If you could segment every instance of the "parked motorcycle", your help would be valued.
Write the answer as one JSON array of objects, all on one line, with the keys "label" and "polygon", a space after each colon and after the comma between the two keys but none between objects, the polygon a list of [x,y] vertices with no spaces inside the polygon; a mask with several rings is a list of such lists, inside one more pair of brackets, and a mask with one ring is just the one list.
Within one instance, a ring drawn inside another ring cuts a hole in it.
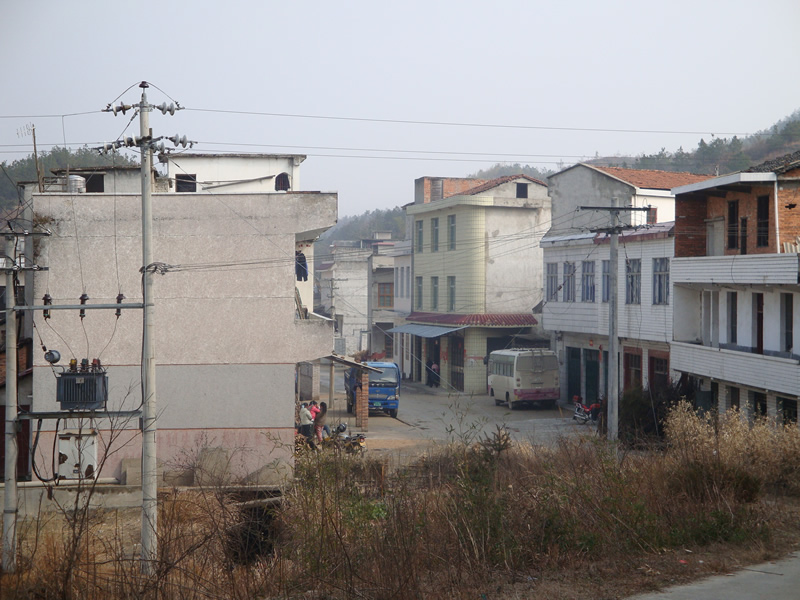
[{"label": "parked motorcycle", "polygon": [[366,437],[362,432],[357,434],[349,435],[344,436],[343,441],[345,451],[352,454],[359,454],[366,451]]},{"label": "parked motorcycle", "polygon": [[598,420],[603,408],[602,403],[600,400],[590,405],[583,404],[583,399],[579,396],[574,396],[573,399],[575,408],[574,410],[573,419],[580,423],[584,424],[590,421],[596,423]]}]

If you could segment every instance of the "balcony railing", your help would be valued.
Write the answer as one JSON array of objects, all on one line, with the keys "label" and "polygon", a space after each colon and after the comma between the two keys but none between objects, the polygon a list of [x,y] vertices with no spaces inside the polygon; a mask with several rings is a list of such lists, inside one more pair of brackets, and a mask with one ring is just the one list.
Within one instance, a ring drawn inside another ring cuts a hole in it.
[{"label": "balcony railing", "polygon": [[800,271],[800,254],[753,254],[751,255],[737,255],[676,258],[672,260],[670,276],[674,284],[710,284],[767,285],[798,284]]}]

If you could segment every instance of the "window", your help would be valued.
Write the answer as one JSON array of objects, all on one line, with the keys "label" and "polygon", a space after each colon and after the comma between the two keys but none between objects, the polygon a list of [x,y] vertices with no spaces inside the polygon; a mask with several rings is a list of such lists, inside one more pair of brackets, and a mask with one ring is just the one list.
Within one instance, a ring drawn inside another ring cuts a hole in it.
[{"label": "window", "polygon": [[564,273],[563,274],[563,302],[575,302],[575,264],[572,262],[565,262],[563,266]]},{"label": "window", "polygon": [[529,184],[525,183],[516,183],[516,198],[528,198],[528,190]]},{"label": "window", "polygon": [[196,192],[196,175],[190,174],[177,174],[175,177],[176,192],[184,193],[185,192]]},{"label": "window", "polygon": [[423,220],[416,221],[416,253],[423,253],[423,237],[424,227],[423,222]]},{"label": "window", "polygon": [[641,282],[641,259],[626,259],[626,304],[640,304]]},{"label": "window", "polygon": [[582,302],[595,302],[595,286],[594,271],[595,261],[582,261]]},{"label": "window", "polygon": [[782,415],[784,425],[797,424],[798,420],[798,403],[796,399],[778,398],[778,403],[780,411]]},{"label": "window", "polygon": [[431,277],[431,310],[438,310],[438,285],[439,277]]},{"label": "window", "polygon": [[403,298],[404,296],[405,267],[400,267],[395,289],[397,297]]},{"label": "window", "polygon": [[759,196],[757,199],[757,231],[756,233],[757,239],[756,243],[757,247],[768,247],[769,243],[769,196]]},{"label": "window", "polygon": [[602,302],[609,302],[610,294],[610,260],[602,260]]},{"label": "window", "polygon": [[448,215],[448,250],[456,250],[456,215]]},{"label": "window", "polygon": [[753,408],[753,412],[754,416],[767,416],[767,398],[765,393],[757,392],[753,392],[752,395]]},{"label": "window", "polygon": [[385,357],[388,360],[393,359],[394,355],[393,351],[394,349],[394,340],[392,334],[389,333],[385,333],[384,343],[384,347]]},{"label": "window", "polygon": [[669,258],[653,258],[653,305],[665,305],[669,304]]},{"label": "window", "polygon": [[546,301],[558,301],[558,263],[547,263],[546,268]]},{"label": "window", "polygon": [[290,190],[290,179],[288,173],[282,172],[276,176],[275,181],[275,191],[286,191]]},{"label": "window", "polygon": [[382,308],[389,308],[393,307],[393,283],[378,283],[378,306]]},{"label": "window", "polygon": [[411,267],[409,266],[407,267],[406,268],[406,297],[410,299],[411,293]]},{"label": "window", "polygon": [[416,292],[416,296],[415,309],[420,311],[422,308],[423,292],[423,286],[422,277],[415,277]]},{"label": "window", "polygon": [[455,307],[456,287],[456,276],[447,276],[448,290],[448,311],[453,312],[457,309]]},{"label": "window", "polygon": [[649,360],[649,387],[651,391],[660,391],[666,389],[669,385],[669,362],[667,358],[650,355]]},{"label": "window", "polygon": [[728,201],[728,241],[727,245],[728,249],[738,249],[739,231],[738,200],[733,201]]},{"label": "window", "polygon": [[625,369],[624,378],[624,386],[625,390],[642,388],[642,358],[641,354],[635,353],[630,353],[626,352],[624,355],[624,365]]},{"label": "window", "polygon": [[738,301],[738,292],[727,292],[727,302],[728,338],[728,343],[733,345],[737,344]]},{"label": "window", "polygon": [[86,175],[86,187],[85,189],[86,193],[104,193],[104,174],[96,173],[91,173]]},{"label": "window", "polygon": [[730,405],[731,408],[740,409],[740,389],[736,387],[729,387],[728,390],[729,391]]},{"label": "window", "polygon": [[439,218],[431,218],[431,252],[438,252],[439,236]]},{"label": "window", "polygon": [[781,312],[780,316],[781,322],[781,350],[787,353],[791,353],[793,349],[793,294],[789,293],[781,293]]},{"label": "window", "polygon": [[394,268],[394,294],[396,297],[398,293],[400,288],[400,279],[401,281],[400,273],[400,269],[398,268]]},{"label": "window", "polygon": [[652,206],[648,206],[648,209],[646,215],[646,224],[653,224],[657,223],[657,208]]}]

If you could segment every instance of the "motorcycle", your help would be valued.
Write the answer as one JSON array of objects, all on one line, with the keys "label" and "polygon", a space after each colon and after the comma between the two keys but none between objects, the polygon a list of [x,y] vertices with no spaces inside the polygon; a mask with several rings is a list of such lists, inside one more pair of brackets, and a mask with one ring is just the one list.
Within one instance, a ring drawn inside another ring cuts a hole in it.
[{"label": "motorcycle", "polygon": [[346,435],[343,439],[343,443],[346,453],[359,454],[366,451],[366,436],[362,433],[356,433],[358,434]]},{"label": "motorcycle", "polygon": [[591,421],[596,424],[603,409],[602,401],[600,400],[590,405],[584,404],[582,398],[579,396],[574,396],[573,398],[575,409],[574,408],[573,420],[575,420],[582,424]]}]

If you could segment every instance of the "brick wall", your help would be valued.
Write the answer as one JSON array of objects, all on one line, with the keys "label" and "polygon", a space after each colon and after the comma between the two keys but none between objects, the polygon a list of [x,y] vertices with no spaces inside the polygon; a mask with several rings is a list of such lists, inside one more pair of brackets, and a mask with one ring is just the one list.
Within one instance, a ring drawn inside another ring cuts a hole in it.
[{"label": "brick wall", "polygon": [[707,217],[707,202],[705,198],[688,194],[676,196],[675,205],[675,257],[705,256],[706,252],[706,226],[704,221]]}]

